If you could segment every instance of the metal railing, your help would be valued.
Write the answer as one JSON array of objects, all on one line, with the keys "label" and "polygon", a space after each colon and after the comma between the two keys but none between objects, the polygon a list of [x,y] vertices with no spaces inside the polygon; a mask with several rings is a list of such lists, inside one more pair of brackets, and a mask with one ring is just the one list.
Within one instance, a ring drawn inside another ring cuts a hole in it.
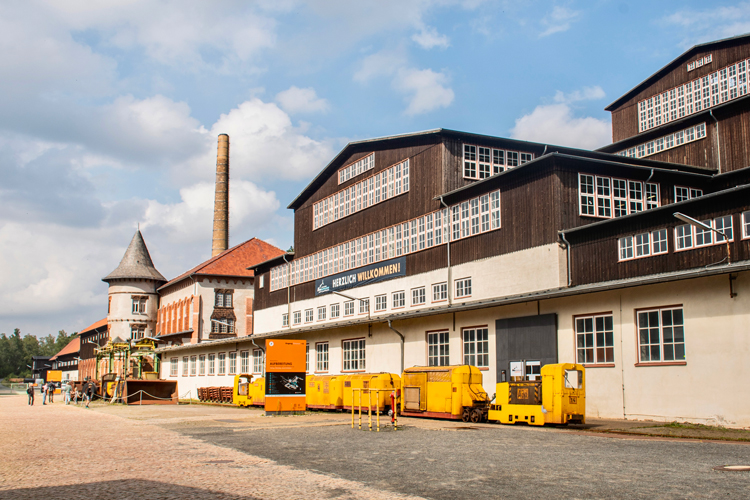
[{"label": "metal railing", "polygon": [[[355,412],[355,407],[358,409],[359,418],[358,425],[360,431],[362,428],[362,392],[367,391],[368,398],[367,407],[369,432],[373,430],[373,424],[372,413],[373,407],[372,394],[375,393],[376,432],[380,432],[381,425],[380,424],[380,393],[391,392],[391,389],[374,389],[352,388],[352,414],[351,427],[354,428]],[[393,422],[394,430],[398,429],[397,413],[395,408],[392,408],[393,416]],[[358,400],[356,406],[355,403],[355,392],[358,396]]]}]

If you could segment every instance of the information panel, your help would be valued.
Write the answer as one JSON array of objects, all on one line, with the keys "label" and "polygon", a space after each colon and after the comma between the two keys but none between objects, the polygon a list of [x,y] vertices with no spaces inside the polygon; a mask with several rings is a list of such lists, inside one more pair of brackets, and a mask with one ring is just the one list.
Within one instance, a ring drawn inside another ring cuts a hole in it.
[{"label": "information panel", "polygon": [[292,412],[305,411],[306,407],[305,377],[306,373],[306,340],[275,339],[266,341],[266,357],[265,410],[267,414],[278,414]]}]

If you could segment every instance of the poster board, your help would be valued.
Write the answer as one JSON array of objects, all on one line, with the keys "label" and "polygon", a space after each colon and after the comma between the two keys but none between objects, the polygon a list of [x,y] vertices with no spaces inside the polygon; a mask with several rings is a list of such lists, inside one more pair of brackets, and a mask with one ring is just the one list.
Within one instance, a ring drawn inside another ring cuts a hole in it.
[{"label": "poster board", "polygon": [[269,340],[266,343],[266,351],[265,412],[270,415],[306,411],[306,340],[278,339]]}]

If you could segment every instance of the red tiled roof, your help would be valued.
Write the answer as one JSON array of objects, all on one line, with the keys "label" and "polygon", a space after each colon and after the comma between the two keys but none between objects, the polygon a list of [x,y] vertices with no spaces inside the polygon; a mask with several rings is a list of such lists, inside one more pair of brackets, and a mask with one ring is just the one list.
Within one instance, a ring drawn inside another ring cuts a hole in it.
[{"label": "red tiled roof", "polygon": [[80,337],[77,337],[72,340],[60,351],[54,356],[50,358],[50,361],[57,359],[60,356],[79,352],[80,348]]},{"label": "red tiled roof", "polygon": [[80,335],[87,332],[98,329],[107,325],[107,318],[103,318],[105,319],[100,320],[80,331],[79,334]]},{"label": "red tiled roof", "polygon": [[229,249],[171,280],[159,288],[159,291],[192,275],[231,276],[254,277],[254,272],[246,268],[270,259],[284,253],[282,250],[257,238],[253,238]]}]

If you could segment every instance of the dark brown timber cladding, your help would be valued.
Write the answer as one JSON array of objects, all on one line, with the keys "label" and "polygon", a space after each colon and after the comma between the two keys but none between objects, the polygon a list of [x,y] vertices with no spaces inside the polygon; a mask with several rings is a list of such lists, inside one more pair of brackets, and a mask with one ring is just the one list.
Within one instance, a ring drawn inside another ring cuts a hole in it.
[{"label": "dark brown timber cladding", "polygon": [[[691,202],[687,205],[679,204],[672,209],[660,210],[655,213],[645,212],[636,216],[584,230],[581,234],[572,233],[568,236],[571,246],[572,285],[576,285],[632,278],[640,276],[697,268],[720,262],[726,257],[726,243],[674,252],[675,240],[674,227],[683,224],[673,217],[673,212],[679,211],[699,220],[705,220],[732,214],[733,220],[734,242],[730,243],[733,262],[750,259],[750,240],[742,240],[741,212],[748,209],[748,190],[706,200]],[[618,241],[620,237],[629,236],[667,227],[668,243],[668,253],[659,255],[618,262]]]},{"label": "dark brown timber cladding", "polygon": [[[375,151],[375,168],[341,185],[338,184],[337,175],[331,176],[320,189],[311,196],[295,213],[295,253],[299,258],[340,243],[438,209],[440,203],[433,198],[441,193],[442,144],[437,136],[421,136],[414,139],[415,145],[400,148]],[[410,159],[410,188],[409,192],[367,208],[316,230],[312,231],[313,205],[324,198],[365,179],[408,158]]]},{"label": "dark brown timber cladding", "polygon": [[[612,110],[612,120],[613,142],[617,142],[638,134],[637,102],[714,72],[728,65],[746,58],[750,57],[750,44],[747,39],[727,42],[720,47],[704,47],[690,54],[686,57],[678,59],[674,68]],[[708,64],[689,72],[687,70],[687,63],[709,54],[712,54],[712,62]]]}]

